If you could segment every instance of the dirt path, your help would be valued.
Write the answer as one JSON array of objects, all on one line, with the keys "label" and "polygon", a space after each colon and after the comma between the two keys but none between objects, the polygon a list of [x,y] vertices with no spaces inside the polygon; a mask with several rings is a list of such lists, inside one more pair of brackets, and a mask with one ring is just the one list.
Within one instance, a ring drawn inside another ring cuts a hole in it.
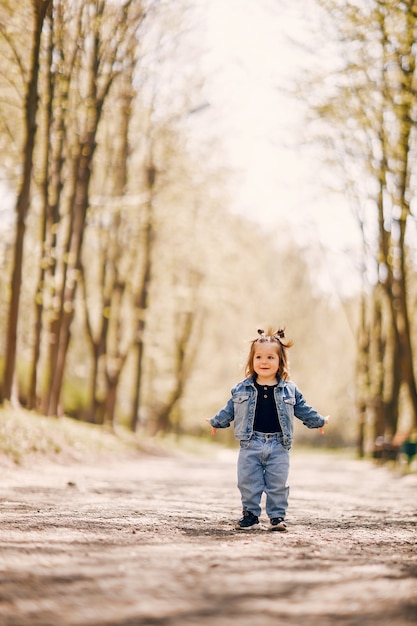
[{"label": "dirt path", "polygon": [[143,457],[139,459],[87,465],[44,465],[31,469],[3,468],[0,492],[0,625],[5,626],[236,626],[349,626],[358,625],[399,626],[417,623],[417,473],[400,476],[366,462],[342,459],[335,456],[292,453],[289,533],[272,533],[264,530],[248,533],[234,531],[233,524],[241,510],[235,482],[236,452],[227,451],[211,459],[191,457]]}]

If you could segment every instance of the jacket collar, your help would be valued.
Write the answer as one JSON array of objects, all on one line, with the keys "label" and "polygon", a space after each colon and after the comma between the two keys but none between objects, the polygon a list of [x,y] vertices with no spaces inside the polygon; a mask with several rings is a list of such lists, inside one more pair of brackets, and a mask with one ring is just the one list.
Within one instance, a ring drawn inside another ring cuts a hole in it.
[{"label": "jacket collar", "polygon": [[[254,382],[255,384],[256,377],[254,376],[250,376],[243,381],[243,383],[248,385],[254,388],[255,387]],[[278,382],[277,385],[279,388],[283,388],[285,385],[285,381],[284,381],[280,378],[278,378]]]}]

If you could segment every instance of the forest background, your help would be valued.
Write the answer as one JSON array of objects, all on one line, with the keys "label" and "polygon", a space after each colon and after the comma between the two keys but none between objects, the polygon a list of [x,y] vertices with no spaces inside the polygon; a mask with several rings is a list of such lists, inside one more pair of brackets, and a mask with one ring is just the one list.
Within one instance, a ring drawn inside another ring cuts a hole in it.
[{"label": "forest background", "polygon": [[[0,248],[0,290],[1,401],[49,416],[67,415],[90,423],[152,434],[207,434],[204,418],[212,416],[225,402],[233,384],[241,378],[249,341],[259,327],[284,325],[295,344],[291,351],[291,373],[311,405],[333,418],[326,438],[313,440],[328,445],[357,445],[360,455],[371,449],[377,436],[397,443],[413,436],[417,425],[416,357],[416,142],[417,96],[416,63],[417,7],[415,2],[360,2],[316,1],[310,48],[302,54],[319,59],[286,87],[307,112],[303,144],[319,146],[335,192],[349,199],[362,248],[353,252],[359,287],[353,292],[323,288],[321,248],[285,223],[277,230],[258,224],[256,205],[251,219],[232,211],[235,177],[228,167],[223,133],[214,124],[204,60],[204,41],[200,37],[205,5],[204,1],[124,0],[0,0],[0,126],[2,198]],[[277,12],[282,3],[265,0]],[[219,435],[231,442],[231,431]],[[296,437],[312,439],[299,430]]]}]

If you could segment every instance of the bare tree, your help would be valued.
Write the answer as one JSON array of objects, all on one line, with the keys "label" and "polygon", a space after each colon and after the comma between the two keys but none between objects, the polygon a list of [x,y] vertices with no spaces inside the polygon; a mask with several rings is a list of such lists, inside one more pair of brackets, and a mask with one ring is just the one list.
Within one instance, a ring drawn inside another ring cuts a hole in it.
[{"label": "bare tree", "polygon": [[[134,48],[128,51],[130,59],[124,72],[117,81],[117,94],[109,101],[109,108],[113,121],[110,125],[105,157],[106,161],[103,165],[105,176],[98,177],[102,187],[102,199],[105,191],[107,200],[114,200],[114,204],[107,207],[96,207],[91,210],[92,217],[89,221],[89,231],[93,228],[97,235],[96,260],[98,267],[98,278],[94,279],[90,271],[86,277],[85,263],[91,264],[91,250],[87,249],[81,267],[87,333],[92,347],[93,357],[89,419],[97,423],[107,423],[113,425],[116,400],[117,386],[132,340],[122,341],[123,326],[126,326],[126,316],[123,312],[123,301],[130,274],[136,257],[134,249],[130,246],[126,246],[128,239],[133,237],[133,225],[128,226],[129,216],[125,216],[122,205],[128,182],[129,140],[129,128],[132,110],[133,93]],[[128,252],[131,260],[127,264],[122,262]],[[96,299],[94,307],[88,306],[92,298]],[[99,290],[94,297],[93,284]],[[94,316],[98,320],[94,324]]]},{"label": "bare tree", "polygon": [[9,306],[6,342],[6,365],[4,375],[2,394],[3,399],[10,400],[15,372],[20,295],[22,280],[22,275],[24,244],[26,225],[26,218],[28,214],[32,181],[33,159],[37,126],[36,121],[38,106],[39,57],[43,25],[46,14],[51,4],[51,0],[32,0],[32,4],[34,19],[33,34],[28,86],[25,101],[25,142],[23,150],[22,180],[16,204],[16,232],[15,236],[13,269],[11,283],[11,298]]},{"label": "bare tree", "polygon": [[152,434],[173,432],[181,434],[182,413],[178,403],[183,398],[190,375],[191,370],[195,364],[199,341],[199,336],[202,330],[204,311],[199,303],[200,297],[199,291],[203,278],[201,273],[190,271],[189,286],[190,294],[185,302],[177,308],[174,315],[173,372],[174,383],[170,392],[165,399],[159,403],[151,426]]},{"label": "bare tree", "polygon": [[[331,86],[330,91],[314,89],[316,100],[311,108],[320,116],[323,135],[341,162],[340,172],[347,185],[356,189],[356,202],[367,210],[361,210],[366,228],[361,227],[370,261],[368,265],[370,290],[368,322],[361,316],[362,322],[370,327],[362,329],[359,356],[362,361],[359,367],[368,374],[368,397],[364,398],[365,386],[358,390],[360,423],[363,423],[364,401],[372,416],[374,435],[392,436],[396,433],[399,423],[399,397],[402,389],[406,389],[415,425],[417,422],[417,403],[412,334],[410,324],[408,285],[408,233],[413,217],[410,200],[415,190],[416,137],[417,101],[416,93],[415,40],[417,32],[417,18],[413,2],[382,2],[376,0],[362,5],[354,2],[342,3],[332,0],[318,1],[334,25],[344,61],[334,72],[335,81],[326,80]],[[370,242],[370,232],[377,232],[377,238]],[[363,344],[363,338],[369,335],[370,339]]]},{"label": "bare tree", "polygon": [[[84,44],[78,46],[78,61],[74,65],[74,72],[71,76],[72,85],[70,93],[71,97],[72,115],[66,117],[64,123],[67,136],[66,157],[66,169],[68,177],[68,208],[69,218],[65,226],[65,238],[63,246],[63,258],[60,285],[56,293],[58,311],[50,334],[53,341],[49,365],[50,377],[45,404],[47,413],[55,416],[58,412],[71,326],[74,315],[74,302],[81,266],[81,258],[89,198],[90,182],[96,145],[96,138],[104,104],[115,78],[124,66],[124,57],[136,40],[137,30],[144,17],[143,3],[131,1],[118,5],[103,1],[83,3],[79,13],[82,17],[79,31],[72,34]],[[65,55],[63,40],[60,54]]]}]

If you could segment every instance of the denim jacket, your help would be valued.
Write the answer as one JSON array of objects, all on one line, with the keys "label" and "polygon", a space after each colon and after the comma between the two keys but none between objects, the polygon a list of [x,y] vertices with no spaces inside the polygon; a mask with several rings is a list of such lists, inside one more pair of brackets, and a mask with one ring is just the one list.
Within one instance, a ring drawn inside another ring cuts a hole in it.
[{"label": "denim jacket", "polygon": [[[234,419],[234,430],[235,438],[240,441],[247,441],[252,437],[257,397],[257,393],[253,377],[249,377],[237,384],[231,391],[231,397],[225,406],[209,421],[214,428],[228,428]],[[316,411],[306,403],[302,394],[293,382],[280,380],[274,390],[274,394],[278,416],[282,431],[283,444],[288,450],[291,446],[293,439],[293,420],[294,416],[301,420],[307,428],[319,428],[325,425],[325,419]]]}]

